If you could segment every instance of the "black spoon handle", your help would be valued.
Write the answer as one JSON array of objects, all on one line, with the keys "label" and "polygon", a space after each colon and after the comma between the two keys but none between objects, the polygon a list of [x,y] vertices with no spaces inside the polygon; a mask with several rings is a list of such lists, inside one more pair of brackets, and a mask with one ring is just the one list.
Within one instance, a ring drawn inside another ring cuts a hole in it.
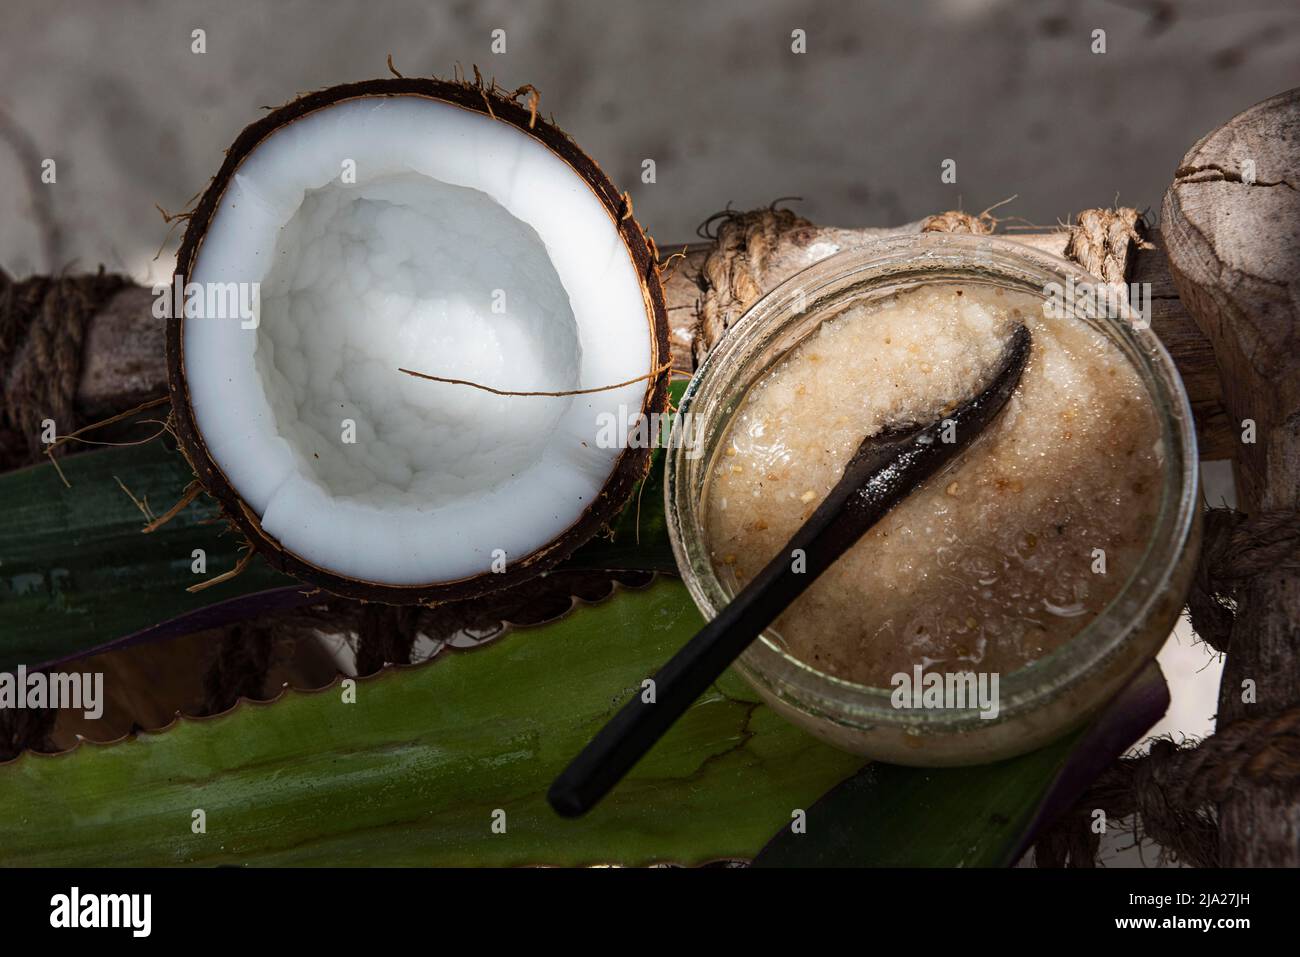
[{"label": "black spoon handle", "polygon": [[961,404],[947,417],[927,426],[889,430],[864,440],[827,497],[786,545],[730,603],[667,662],[653,678],[653,701],[644,694],[636,694],[600,731],[553,783],[547,798],[558,814],[570,817],[588,812],[631,768],[764,629],[887,512],[963,450],[994,419],[1016,387],[1029,354],[1030,334],[1020,325],[1003,355],[997,375],[979,395]]}]

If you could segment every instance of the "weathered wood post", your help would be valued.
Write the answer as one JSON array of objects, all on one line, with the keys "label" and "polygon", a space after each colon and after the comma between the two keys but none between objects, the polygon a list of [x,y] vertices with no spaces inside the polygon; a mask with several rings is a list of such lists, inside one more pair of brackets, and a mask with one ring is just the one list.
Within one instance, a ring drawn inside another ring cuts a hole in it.
[{"label": "weathered wood post", "polygon": [[[1217,360],[1229,421],[1242,435],[1234,460],[1240,509],[1255,522],[1270,514],[1294,530],[1300,510],[1300,90],[1292,90],[1253,106],[1198,142],[1186,155],[1163,202],[1162,229],[1172,275],[1181,300],[1209,340]],[[1252,576],[1237,593],[1237,609],[1219,697],[1219,724],[1276,714],[1300,705],[1300,553]],[[1282,787],[1262,784],[1233,790],[1220,806],[1220,859],[1225,866],[1300,866],[1300,803]]]}]

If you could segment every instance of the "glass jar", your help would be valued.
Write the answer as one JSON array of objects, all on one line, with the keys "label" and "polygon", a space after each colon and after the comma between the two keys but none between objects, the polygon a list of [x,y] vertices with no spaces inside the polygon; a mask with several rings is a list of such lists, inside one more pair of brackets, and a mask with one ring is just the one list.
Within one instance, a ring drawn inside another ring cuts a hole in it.
[{"label": "glass jar", "polygon": [[1009,241],[985,236],[930,233],[885,239],[838,254],[794,276],[764,296],[723,336],[694,375],[679,406],[679,424],[689,414],[695,445],[673,440],[667,457],[666,506],[670,539],[685,583],[704,617],[710,618],[733,597],[711,562],[704,524],[705,486],[733,418],[750,387],[825,320],[846,308],[930,283],[985,284],[1056,300],[1071,315],[1105,334],[1137,371],[1155,410],[1164,451],[1160,507],[1142,560],[1111,602],[1064,645],[1029,665],[1000,677],[1000,706],[997,718],[982,717],[977,709],[897,709],[891,703],[891,689],[864,686],[822,672],[788,654],[770,632],[751,644],[734,666],[773,709],[816,736],[844,750],[895,763],[928,766],[985,763],[1033,750],[1087,721],[1159,650],[1180,614],[1195,565],[1200,535],[1197,456],[1192,412],[1177,369],[1156,336],[1141,324],[1118,318],[1093,294],[1101,281],[1066,260]]}]

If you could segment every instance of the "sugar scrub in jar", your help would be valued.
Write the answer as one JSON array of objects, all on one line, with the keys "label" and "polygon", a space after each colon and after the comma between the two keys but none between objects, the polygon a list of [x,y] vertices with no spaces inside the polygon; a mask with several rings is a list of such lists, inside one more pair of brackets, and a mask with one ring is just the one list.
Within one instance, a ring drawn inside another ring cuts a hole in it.
[{"label": "sugar scrub in jar", "polygon": [[[1094,302],[1072,301],[1062,315],[1055,291],[1089,278],[1064,261],[986,237],[915,237],[823,263],[779,289],[726,335],[694,380],[681,411],[704,416],[705,450],[694,463],[677,452],[670,461],[669,509],[675,549],[697,603],[709,615],[776,556],[829,492],[864,439],[901,424],[934,422],[987,385],[1016,326],[1028,328],[1033,345],[1016,391],[990,426],[943,471],[914,490],[822,575],[741,658],[739,669],[777,710],[844,748],[890,760],[923,764],[973,763],[1029,750],[1085,720],[1158,648],[1181,608],[1195,526],[1195,450],[1182,386],[1154,336],[1123,318],[1089,314]],[[971,701],[921,700],[921,687],[955,687],[950,676],[970,676]],[[1166,581],[1159,595],[1142,585],[1143,579]]]}]

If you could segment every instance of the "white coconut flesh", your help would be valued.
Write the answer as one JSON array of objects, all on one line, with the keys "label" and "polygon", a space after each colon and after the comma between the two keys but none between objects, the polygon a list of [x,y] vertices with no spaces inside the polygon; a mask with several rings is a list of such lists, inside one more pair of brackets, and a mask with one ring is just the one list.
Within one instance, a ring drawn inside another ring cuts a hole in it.
[{"label": "white coconut flesh", "polygon": [[261,284],[257,324],[209,316],[184,318],[184,365],[193,413],[210,455],[271,537],[304,560],[339,576],[392,585],[420,585],[468,578],[524,558],[565,532],[596,499],[623,449],[608,440],[611,420],[630,427],[641,409],[648,382],[573,397],[502,397],[469,387],[415,379],[398,371],[400,367],[515,391],[572,391],[622,382],[651,372],[652,335],[641,285],[615,220],[580,176],[544,145],[504,122],[425,97],[361,97],[310,114],[274,132],[246,157],[216,208],[188,282]]}]

